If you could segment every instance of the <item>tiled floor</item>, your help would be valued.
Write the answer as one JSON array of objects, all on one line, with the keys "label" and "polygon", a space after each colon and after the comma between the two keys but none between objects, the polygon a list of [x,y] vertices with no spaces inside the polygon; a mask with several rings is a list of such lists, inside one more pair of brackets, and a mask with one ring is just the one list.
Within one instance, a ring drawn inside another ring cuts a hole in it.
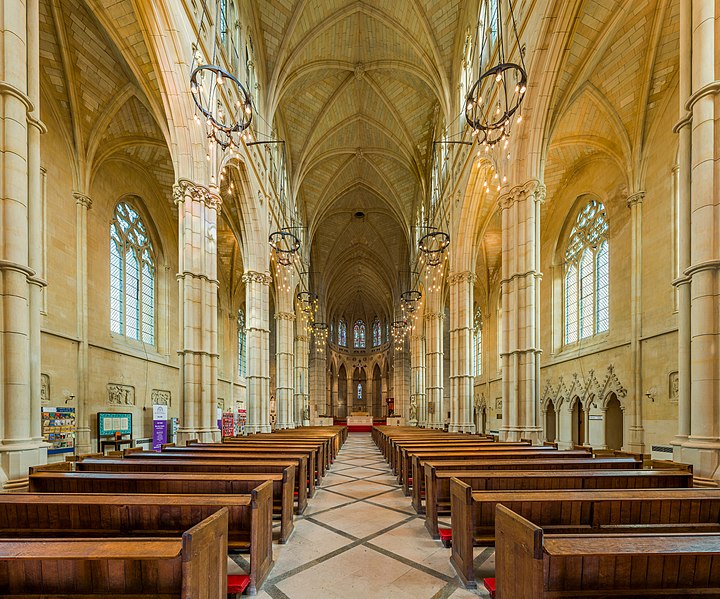
[{"label": "tiled floor", "polygon": [[[352,433],[302,516],[296,517],[295,530],[287,544],[274,546],[275,566],[257,597],[264,599],[317,599],[321,598],[364,599],[430,599],[488,597],[483,589],[468,591],[464,589],[449,562],[450,550],[431,538],[425,529],[423,519],[415,514],[409,498],[405,497],[368,433]],[[477,548],[476,567],[479,575],[491,575],[494,570],[494,552]]]}]

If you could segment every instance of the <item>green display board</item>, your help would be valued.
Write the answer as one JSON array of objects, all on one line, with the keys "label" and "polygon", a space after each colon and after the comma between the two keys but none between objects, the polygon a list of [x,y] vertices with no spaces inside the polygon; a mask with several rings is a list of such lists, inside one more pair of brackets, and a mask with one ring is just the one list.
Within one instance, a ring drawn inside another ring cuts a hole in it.
[{"label": "green display board", "polygon": [[132,413],[99,412],[97,416],[98,418],[98,437],[114,436],[118,432],[122,435],[132,435]]}]

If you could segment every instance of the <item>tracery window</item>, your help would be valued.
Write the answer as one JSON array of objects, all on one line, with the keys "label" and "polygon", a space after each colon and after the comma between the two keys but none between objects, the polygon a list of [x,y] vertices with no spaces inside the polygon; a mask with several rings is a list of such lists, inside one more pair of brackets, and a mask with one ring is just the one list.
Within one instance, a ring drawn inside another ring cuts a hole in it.
[{"label": "tracery window", "polygon": [[482,345],[483,341],[482,336],[482,315],[479,307],[475,313],[474,330],[474,375],[478,376],[482,375]]},{"label": "tracery window", "polygon": [[373,347],[376,347],[382,344],[382,333],[381,324],[377,316],[373,323]]},{"label": "tracery window", "polygon": [[153,249],[145,226],[137,211],[127,202],[120,202],[116,207],[114,217],[110,227],[110,328],[112,332],[149,344],[155,344],[155,279],[156,267]]},{"label": "tracery window", "polygon": [[237,330],[238,338],[238,348],[237,352],[238,362],[238,377],[246,377],[246,333],[245,316],[244,312],[241,308],[238,312],[238,319],[237,323],[238,331]]},{"label": "tracery window", "polygon": [[340,346],[347,347],[347,326],[345,320],[341,318],[338,325],[338,343]]},{"label": "tracery window", "polygon": [[332,319],[329,324],[329,340],[330,342],[334,342],[334,325]]},{"label": "tracery window", "polygon": [[592,198],[578,214],[567,244],[565,256],[564,305],[564,344],[571,344],[607,331],[609,327],[609,249],[607,236],[608,230],[607,216],[603,204]]},{"label": "tracery window", "polygon": [[364,321],[359,320],[355,322],[353,331],[354,335],[354,348],[366,348],[366,327]]},{"label": "tracery window", "polygon": [[360,383],[358,383],[357,388],[357,398],[358,400],[362,400],[363,398],[363,393],[362,384]]}]

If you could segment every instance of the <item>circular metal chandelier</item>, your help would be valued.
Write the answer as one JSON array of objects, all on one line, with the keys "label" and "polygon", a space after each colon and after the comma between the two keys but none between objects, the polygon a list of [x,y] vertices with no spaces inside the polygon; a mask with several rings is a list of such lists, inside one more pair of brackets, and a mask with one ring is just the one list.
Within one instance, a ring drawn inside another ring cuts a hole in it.
[{"label": "circular metal chandelier", "polygon": [[417,290],[411,290],[402,293],[400,298],[401,302],[401,308],[404,314],[411,315],[415,313],[419,306],[423,294]]},{"label": "circular metal chandelier", "polygon": [[[512,0],[508,0],[509,18],[504,17],[501,3],[492,11],[488,0],[483,0],[477,29],[482,32],[482,44],[478,51],[479,75],[465,99],[464,116],[479,147],[477,155],[480,160],[484,155],[494,164],[496,171],[502,162],[510,160],[509,142],[513,124],[522,122],[521,107],[527,92],[528,76],[524,60],[524,51],[519,38]],[[483,57],[496,56],[498,61],[483,65]],[[516,48],[519,56],[516,62],[509,57],[511,51]],[[497,48],[492,47],[496,40]]]},{"label": "circular metal chandelier", "polygon": [[428,233],[421,237],[418,244],[422,259],[424,260],[425,264],[432,267],[440,265],[446,257],[446,251],[450,244],[450,235],[440,230],[436,230]]},{"label": "circular metal chandelier", "polygon": [[397,350],[402,349],[406,333],[408,328],[408,324],[406,320],[401,319],[393,322],[391,326],[392,326],[392,331],[395,348]]},{"label": "circular metal chandelier", "polygon": [[313,315],[317,312],[319,296],[315,293],[308,291],[302,291],[297,294],[296,298],[301,312],[306,315]]},{"label": "circular metal chandelier", "polygon": [[[192,72],[190,78],[190,84],[191,94],[195,105],[205,119],[208,138],[215,142],[224,150],[229,147],[238,148],[240,144],[240,137],[251,124],[253,116],[252,101],[249,93],[236,77],[221,67],[213,64],[204,64],[196,67]],[[228,98],[237,97],[230,112],[222,108],[222,90],[226,90]],[[198,123],[201,119],[195,114],[195,118]]]},{"label": "circular metal chandelier", "polygon": [[293,264],[297,257],[301,246],[300,241],[297,236],[290,232],[285,230],[280,230],[270,233],[269,240],[273,253],[274,258],[277,264],[283,266],[289,266]]}]

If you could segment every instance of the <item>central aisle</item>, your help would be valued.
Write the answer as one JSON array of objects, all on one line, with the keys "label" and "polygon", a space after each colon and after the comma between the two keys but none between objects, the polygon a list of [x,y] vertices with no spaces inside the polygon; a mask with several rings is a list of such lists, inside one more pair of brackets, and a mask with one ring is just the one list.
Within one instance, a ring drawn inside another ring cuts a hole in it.
[{"label": "central aisle", "polygon": [[[450,551],[431,538],[424,527],[424,519],[418,517],[368,433],[350,433],[347,441],[303,515],[296,518],[294,532],[286,545],[274,545],[275,565],[258,597],[280,599],[360,598],[365,599],[437,599],[488,596],[484,591],[471,592],[463,589],[449,561]],[[492,555],[492,550],[478,550],[477,567]]]}]

